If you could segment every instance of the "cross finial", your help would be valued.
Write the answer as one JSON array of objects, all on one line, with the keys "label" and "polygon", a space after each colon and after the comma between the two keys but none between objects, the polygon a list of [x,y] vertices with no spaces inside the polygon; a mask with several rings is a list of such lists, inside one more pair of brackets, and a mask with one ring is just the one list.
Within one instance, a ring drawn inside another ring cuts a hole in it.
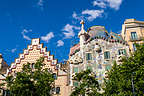
[{"label": "cross finial", "polygon": [[85,24],[84,20],[81,20],[80,24]]},{"label": "cross finial", "polygon": [[82,24],[81,29],[82,30],[84,30],[84,24],[85,24],[84,20],[81,20],[80,24]]}]

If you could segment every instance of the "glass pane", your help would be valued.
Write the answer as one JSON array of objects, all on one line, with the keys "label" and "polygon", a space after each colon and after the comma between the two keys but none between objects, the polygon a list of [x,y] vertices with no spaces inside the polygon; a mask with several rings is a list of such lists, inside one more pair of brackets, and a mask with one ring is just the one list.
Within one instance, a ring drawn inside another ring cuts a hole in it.
[{"label": "glass pane", "polygon": [[133,44],[133,51],[136,51],[136,46],[137,45]]},{"label": "glass pane", "polygon": [[60,87],[56,87],[56,94],[59,94],[60,92]]},{"label": "glass pane", "polygon": [[104,53],[104,57],[105,59],[109,59],[110,57],[110,52],[108,51]]},{"label": "glass pane", "polygon": [[102,69],[102,65],[100,63],[98,66],[98,69]]},{"label": "glass pane", "polygon": [[75,72],[73,73],[78,73],[78,67],[74,67],[73,71]]},{"label": "glass pane", "polygon": [[92,54],[90,53],[86,53],[86,60],[92,60]]},{"label": "glass pane", "polygon": [[131,32],[131,38],[133,39],[137,39],[137,35],[136,32]]},{"label": "glass pane", "polygon": [[123,54],[126,55],[126,51],[127,50],[123,49]]},{"label": "glass pane", "polygon": [[92,66],[87,66],[87,70],[88,69],[92,71]]},{"label": "glass pane", "polygon": [[75,81],[73,84],[75,88],[76,87],[78,86],[78,82]]},{"label": "glass pane", "polygon": [[56,81],[57,77],[56,73],[53,73],[53,77]]},{"label": "glass pane", "polygon": [[106,71],[111,69],[111,65],[109,65],[105,67],[105,69]]}]

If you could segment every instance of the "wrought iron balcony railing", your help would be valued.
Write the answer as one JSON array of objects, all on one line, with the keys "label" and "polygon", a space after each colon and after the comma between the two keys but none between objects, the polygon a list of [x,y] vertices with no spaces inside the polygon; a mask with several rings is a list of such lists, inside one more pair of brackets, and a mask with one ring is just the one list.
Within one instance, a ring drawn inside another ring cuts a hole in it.
[{"label": "wrought iron balcony railing", "polygon": [[144,37],[135,37],[137,38],[130,37],[130,40],[128,40],[132,42],[133,41],[140,41],[144,39]]}]

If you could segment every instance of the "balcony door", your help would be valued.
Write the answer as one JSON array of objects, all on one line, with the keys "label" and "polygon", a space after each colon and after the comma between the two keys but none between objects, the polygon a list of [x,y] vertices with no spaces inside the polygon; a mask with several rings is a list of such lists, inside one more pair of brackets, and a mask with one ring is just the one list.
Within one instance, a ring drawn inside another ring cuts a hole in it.
[{"label": "balcony door", "polygon": [[131,39],[133,40],[137,40],[138,38],[137,37],[137,33],[135,32],[131,32]]}]

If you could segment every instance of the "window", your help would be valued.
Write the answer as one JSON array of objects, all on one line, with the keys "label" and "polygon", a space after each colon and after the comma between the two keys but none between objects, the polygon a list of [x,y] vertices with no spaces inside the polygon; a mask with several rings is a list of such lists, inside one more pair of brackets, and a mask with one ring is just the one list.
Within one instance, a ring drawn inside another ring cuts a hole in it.
[{"label": "window", "polygon": [[110,59],[110,53],[111,52],[108,51],[104,52],[104,59]]},{"label": "window", "polygon": [[74,87],[78,87],[78,82],[76,81],[74,81],[73,84]]},{"label": "window", "polygon": [[111,65],[107,65],[105,68],[106,72],[107,71],[111,69]]},{"label": "window", "polygon": [[74,67],[73,70],[74,73],[78,73],[78,67]]},{"label": "window", "polygon": [[123,55],[121,54],[126,55],[126,50],[124,49],[119,49],[118,51],[118,55]]},{"label": "window", "polygon": [[36,68],[34,67],[34,63],[33,62],[31,66],[32,68],[32,69]]},{"label": "window", "polygon": [[56,81],[57,77],[56,73],[53,73],[53,77]]},{"label": "window", "polygon": [[136,44],[133,44],[133,51],[136,51]]},{"label": "window", "polygon": [[136,32],[131,32],[131,38],[132,40],[136,40],[137,39],[137,35]]},{"label": "window", "polygon": [[60,87],[56,87],[56,94],[59,94],[60,92]]},{"label": "window", "polygon": [[92,71],[92,66],[87,66],[87,70],[88,69]]},{"label": "window", "polygon": [[99,64],[98,67],[98,69],[102,69],[102,64]]},{"label": "window", "polygon": [[86,60],[92,60],[92,54],[90,53],[86,53]]},{"label": "window", "polygon": [[53,86],[52,91],[53,92],[55,92],[55,88]]}]

